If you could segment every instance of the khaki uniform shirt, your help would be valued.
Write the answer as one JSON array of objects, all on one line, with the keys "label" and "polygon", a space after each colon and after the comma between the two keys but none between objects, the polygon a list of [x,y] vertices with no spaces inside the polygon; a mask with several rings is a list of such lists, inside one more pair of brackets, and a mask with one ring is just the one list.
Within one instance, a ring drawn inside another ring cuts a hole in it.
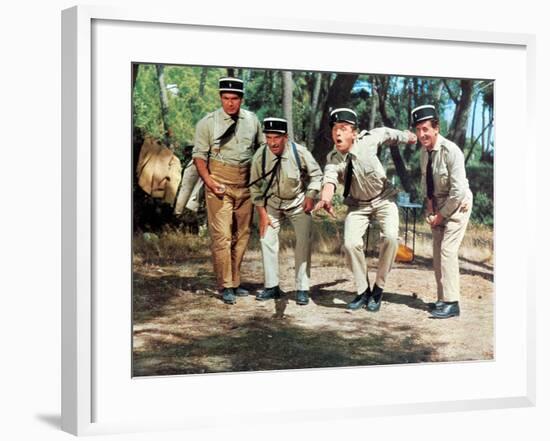
[{"label": "khaki uniform shirt", "polygon": [[327,156],[327,163],[324,173],[323,184],[330,183],[337,187],[338,183],[344,184],[347,167],[348,154],[352,158],[353,172],[349,195],[345,202],[348,206],[388,196],[394,191],[388,185],[385,171],[377,155],[378,146],[388,143],[408,142],[408,136],[404,131],[381,127],[366,131],[362,131],[347,154],[343,154],[334,148]]},{"label": "khaki uniform shirt", "polygon": [[[432,155],[432,166],[434,185],[434,196],[433,201],[434,209],[438,211],[444,218],[451,216],[459,207],[462,203],[471,197],[468,180],[466,176],[463,152],[459,147],[439,134]],[[426,172],[429,154],[427,150],[423,148],[421,154],[422,190],[427,198]]]},{"label": "khaki uniform shirt", "polygon": [[192,157],[207,161],[210,153],[210,158],[233,166],[244,166],[249,164],[256,148],[262,144],[264,139],[260,124],[255,114],[244,109],[240,109],[236,128],[233,136],[224,139],[220,139],[234,122],[232,118],[224,112],[223,107],[207,115],[197,123]]},{"label": "khaki uniform shirt", "polygon": [[[315,198],[321,189],[322,173],[320,167],[307,148],[299,144],[295,144],[300,159],[302,171],[299,168],[291,145],[288,141],[281,156],[280,166],[266,195],[268,205],[277,209],[289,210],[298,206],[303,203],[305,197]],[[266,150],[265,173],[269,172],[274,167],[276,158],[267,145],[263,145],[254,155],[252,162],[250,182],[254,182],[263,175],[262,162],[263,151]],[[265,206],[266,200],[263,196],[271,178],[271,174],[265,178],[260,180],[250,187],[252,200],[256,206]]]}]

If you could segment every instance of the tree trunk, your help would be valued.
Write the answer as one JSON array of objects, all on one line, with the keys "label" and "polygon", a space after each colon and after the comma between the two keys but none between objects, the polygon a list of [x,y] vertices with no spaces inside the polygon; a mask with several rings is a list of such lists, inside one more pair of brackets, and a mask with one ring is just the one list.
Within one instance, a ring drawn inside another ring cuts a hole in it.
[{"label": "tree trunk", "polygon": [[443,80],[439,80],[436,86],[434,87],[432,95],[433,99],[433,104],[437,109],[440,100],[443,87]]},{"label": "tree trunk", "polygon": [[374,79],[371,80],[372,88],[371,107],[370,112],[369,125],[368,129],[370,130],[374,128],[375,126],[378,100],[378,96],[374,82]]},{"label": "tree trunk", "polygon": [[[404,190],[411,195],[412,200],[416,200],[416,191],[402,157],[398,146],[392,144],[389,148],[395,166],[396,172],[399,177]],[[378,89],[379,105],[382,121],[385,126],[392,128],[396,126],[388,115],[386,107],[386,103],[387,89],[388,85],[383,76],[375,76]]]},{"label": "tree trunk", "polygon": [[464,149],[465,145],[468,119],[473,96],[473,80],[460,80],[461,92],[455,112],[450,130],[448,136],[453,142],[459,146],[459,148]]},{"label": "tree trunk", "polygon": [[227,68],[227,76],[230,77],[235,77],[235,69],[233,68]]},{"label": "tree trunk", "polygon": [[321,84],[322,74],[317,72],[313,74],[314,76],[314,82],[311,102],[311,106],[308,125],[307,145],[308,149],[312,150],[314,143],[314,138],[317,128],[317,116],[319,108],[319,101],[321,88]]},{"label": "tree trunk", "polygon": [[133,63],[132,66],[132,95],[134,90],[137,77],[139,70],[139,64],[135,63]]},{"label": "tree trunk", "polygon": [[168,98],[167,96],[164,78],[164,65],[160,64],[156,64],[157,77],[158,81],[159,91],[159,96],[161,107],[162,120],[164,137],[164,144],[172,149],[171,141],[168,118]]},{"label": "tree trunk", "polygon": [[293,113],[292,107],[293,99],[293,90],[294,86],[292,76],[292,72],[288,71],[282,71],[283,87],[283,107],[284,117],[288,123],[288,135],[290,140],[294,140]]},{"label": "tree trunk", "polygon": [[358,74],[337,74],[329,89],[327,98],[322,115],[319,129],[315,138],[314,150],[316,159],[323,168],[326,162],[326,157],[332,148],[333,144],[329,122],[330,111],[333,109],[347,106],[350,98],[351,90],[358,77]]},{"label": "tree trunk", "polygon": [[203,67],[201,71],[200,81],[199,88],[199,96],[203,96],[204,94],[205,86],[207,77],[208,69],[207,67]]},{"label": "tree trunk", "polygon": [[487,116],[489,117],[488,124],[488,129],[485,148],[486,152],[484,159],[485,161],[489,161],[491,157],[489,154],[489,150],[491,146],[491,140],[493,124],[493,111],[494,111],[492,106],[488,106],[489,115]]}]

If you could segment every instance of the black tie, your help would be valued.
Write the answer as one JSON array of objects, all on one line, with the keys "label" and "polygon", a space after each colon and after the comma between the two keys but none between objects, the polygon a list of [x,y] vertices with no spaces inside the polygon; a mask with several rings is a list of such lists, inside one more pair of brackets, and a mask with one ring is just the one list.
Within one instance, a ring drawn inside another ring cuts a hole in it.
[{"label": "black tie", "polygon": [[353,173],[353,167],[352,162],[351,155],[348,153],[346,170],[344,188],[344,195],[343,193],[344,198],[347,198],[349,194],[351,186],[351,182]]},{"label": "black tie", "polygon": [[265,174],[264,178],[271,174],[271,176],[268,184],[263,194],[263,197],[266,203],[268,198],[267,195],[268,192],[271,187],[279,169],[282,156],[276,156],[275,163],[273,167],[269,172]]},{"label": "black tie", "polygon": [[429,151],[431,152],[428,152],[429,156],[426,173],[427,195],[428,199],[432,199],[433,198],[434,188],[433,173],[432,166],[432,155],[433,151]]},{"label": "black tie", "polygon": [[233,135],[235,131],[237,125],[238,117],[237,115],[235,115],[230,117],[233,121],[233,122],[226,130],[222,135],[217,138],[218,141],[220,141],[220,146],[221,146],[228,142],[228,141]]}]

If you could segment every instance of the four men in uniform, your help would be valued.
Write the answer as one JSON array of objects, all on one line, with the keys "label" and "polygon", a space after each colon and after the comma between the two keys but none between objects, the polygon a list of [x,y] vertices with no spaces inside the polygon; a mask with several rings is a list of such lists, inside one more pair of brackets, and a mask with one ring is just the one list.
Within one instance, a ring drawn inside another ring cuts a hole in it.
[{"label": "four men in uniform", "polygon": [[[270,117],[263,120],[263,129],[254,113],[241,108],[244,90],[242,80],[235,78],[221,78],[219,82],[221,108],[207,115],[197,123],[193,153],[194,163],[206,187],[206,202],[214,268],[218,287],[225,303],[234,304],[237,296],[245,296],[250,293],[241,287],[240,266],[248,243],[254,205],[258,214],[261,247],[264,270],[264,288],[255,298],[260,301],[280,298],[278,260],[280,222],[287,217],[290,221],[296,234],[295,264],[296,301],[300,306],[309,303],[309,283],[311,259],[311,212],[323,209],[333,215],[332,199],[338,185],[344,185],[344,201],[348,208],[344,226],[344,246],[348,264],[355,278],[357,297],[347,305],[351,311],[365,307],[373,313],[380,309],[383,290],[397,252],[399,219],[397,206],[392,200],[395,193],[377,156],[377,149],[383,145],[402,143],[411,144],[419,140],[422,147],[421,159],[422,187],[426,195],[427,219],[432,229],[435,279],[437,283],[437,301],[431,307],[432,316],[440,319],[460,315],[459,299],[458,249],[465,233],[472,207],[472,196],[466,177],[462,150],[439,134],[439,124],[434,105],[420,106],[412,111],[412,120],[417,134],[383,127],[360,132],[357,127],[357,114],[350,108],[341,108],[331,111],[330,118],[334,148],[327,156],[327,164],[323,173],[308,149],[288,139],[288,122],[283,119]],[[368,280],[363,240],[367,228],[373,220],[378,221],[382,235],[376,280],[371,290]],[[320,191],[320,200],[313,204]]]}]

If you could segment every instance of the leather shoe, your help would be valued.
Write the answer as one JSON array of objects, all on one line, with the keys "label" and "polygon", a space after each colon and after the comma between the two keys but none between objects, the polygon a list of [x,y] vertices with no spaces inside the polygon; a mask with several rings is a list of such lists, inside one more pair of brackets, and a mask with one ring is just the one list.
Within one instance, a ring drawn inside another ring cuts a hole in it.
[{"label": "leather shoe", "polygon": [[363,308],[367,303],[371,295],[371,291],[368,287],[363,293],[356,296],[355,298],[352,302],[348,303],[347,308],[350,310],[357,310]]},{"label": "leather shoe", "polygon": [[229,304],[234,304],[236,303],[236,299],[235,294],[233,288],[224,288],[222,292],[222,299],[224,303]]},{"label": "leather shoe", "polygon": [[460,314],[459,302],[445,302],[441,308],[432,310],[431,314],[434,318],[443,319],[461,315]]},{"label": "leather shoe", "polygon": [[299,305],[307,305],[309,302],[309,295],[308,291],[304,290],[298,290],[296,294],[296,303]]},{"label": "leather shoe", "polygon": [[443,307],[445,303],[443,301],[439,300],[438,299],[435,303],[433,302],[427,304],[428,308],[431,310],[437,309],[441,309]]},{"label": "leather shoe", "polygon": [[244,297],[249,295],[250,294],[249,291],[239,286],[240,287],[234,288],[235,295],[239,297]]},{"label": "leather shoe", "polygon": [[382,288],[379,287],[375,284],[373,288],[372,294],[368,300],[366,307],[368,311],[372,312],[376,312],[380,310],[383,292]]},{"label": "leather shoe", "polygon": [[274,286],[276,287],[266,288],[256,295],[256,300],[263,301],[280,298],[280,291],[278,286]]}]

